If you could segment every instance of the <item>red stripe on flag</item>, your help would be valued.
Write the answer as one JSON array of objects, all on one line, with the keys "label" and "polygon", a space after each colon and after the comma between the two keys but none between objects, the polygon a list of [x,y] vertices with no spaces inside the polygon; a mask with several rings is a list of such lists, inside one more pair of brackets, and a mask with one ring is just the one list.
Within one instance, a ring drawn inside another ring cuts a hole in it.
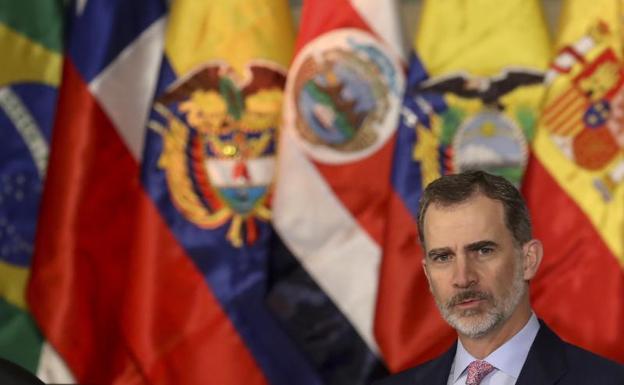
[{"label": "red stripe on flag", "polygon": [[[391,190],[390,179],[395,135],[375,153],[359,161],[348,164],[333,165],[313,162],[328,184],[346,207],[378,245],[382,244],[385,228],[387,198]],[[343,28],[356,28],[367,32],[379,38],[377,34],[353,6],[350,0],[339,0],[337,1],[304,1],[302,12],[302,21],[296,44],[296,52],[316,37],[332,30]]]},{"label": "red stripe on flag", "polygon": [[128,304],[125,309],[123,321],[125,335],[145,368],[150,382],[164,384],[195,384],[206,383],[206,378],[210,377],[210,383],[227,385],[244,384],[262,385],[267,383],[261,371],[217,301],[212,295],[204,279],[176,240],[150,199],[143,193],[139,201],[143,209],[140,213],[141,229],[135,233],[135,246],[132,250],[132,259],[127,268],[132,272],[132,281],[128,288]]},{"label": "red stripe on flag", "polygon": [[433,358],[447,350],[456,338],[456,333],[441,317],[429,290],[428,284],[422,268],[422,251],[419,245],[417,226],[415,221],[397,194],[393,193],[390,198],[389,211],[389,219],[385,242],[384,256],[381,264],[375,324],[375,334],[384,358],[390,370],[394,372],[402,370]]},{"label": "red stripe on flag", "polygon": [[310,41],[322,34],[340,28],[355,28],[363,30],[375,35],[376,34],[353,7],[350,1],[346,0],[324,0],[322,1],[304,1],[301,14],[302,20],[298,34],[295,48],[295,52],[299,52],[302,47]]},{"label": "red stripe on flag", "polygon": [[537,314],[541,317],[564,339],[600,354],[624,363],[624,330],[622,321],[624,317],[624,271],[597,231],[572,198],[567,195],[536,158],[532,156],[526,171],[523,190],[532,216],[535,237],[542,240],[546,252],[536,277],[531,284],[532,302]]},{"label": "red stripe on flag", "polygon": [[[48,170],[41,206],[28,297],[32,313],[46,336],[66,361],[79,381],[89,383],[110,383],[125,371],[137,375],[137,368],[121,338],[122,332],[118,317],[121,311],[119,299],[123,297],[123,283],[130,279],[129,272],[118,259],[127,254],[129,243],[127,230],[130,224],[133,201],[125,191],[131,186],[125,181],[128,170],[137,169],[124,148],[119,147],[119,140],[108,133],[110,127],[102,127],[105,118],[95,104],[72,64],[66,60],[64,68]],[[107,169],[119,171],[100,174],[102,162]],[[95,183],[109,187],[95,190],[88,188]],[[97,250],[105,260],[94,255]],[[103,209],[108,213],[104,216],[99,215]],[[95,212],[87,211],[86,208],[95,208]],[[93,151],[96,147],[107,151]],[[109,228],[113,231],[99,231]]]},{"label": "red stripe on flag", "polygon": [[570,136],[575,135],[581,131],[582,131],[585,126],[583,126],[585,125],[577,120],[574,122],[569,123],[569,125],[562,127],[558,130],[557,131],[553,131],[553,133],[563,136]]},{"label": "red stripe on flag", "polygon": [[333,165],[314,162],[315,165],[335,194],[358,222],[378,245],[382,245],[384,235],[387,212],[387,200],[391,191],[390,183],[394,136],[381,149],[371,156],[349,164]]},{"label": "red stripe on flag", "polygon": [[561,107],[556,110],[550,110],[548,114],[545,115],[545,123],[553,127],[564,125],[571,120],[579,120],[579,117],[583,118],[582,117],[585,104],[583,100],[574,99],[569,101],[565,105]]},{"label": "red stripe on flag", "polygon": [[[544,114],[544,123],[549,127],[552,132],[563,134],[567,133],[566,128],[572,126],[573,128],[579,125],[582,125],[582,118],[586,101],[572,92],[572,98],[570,97],[563,98],[559,100],[553,105],[548,107]],[[565,100],[564,104],[560,106],[561,100]]]},{"label": "red stripe on flag", "polygon": [[49,167],[40,214],[32,274],[28,294],[32,312],[46,336],[67,362],[80,383],[124,384],[145,383],[205,383],[207,377],[218,384],[266,384],[262,374],[230,322],[209,290],[203,278],[178,244],[139,182],[139,167],[108,118],[93,98],[71,61],[66,60],[64,70]]},{"label": "red stripe on flag", "polygon": [[550,119],[550,116],[558,114],[561,110],[565,110],[571,103],[576,102],[584,102],[585,100],[581,94],[579,94],[577,90],[573,88],[571,88],[565,92],[556,99],[552,104],[548,105],[544,113],[547,118]]}]

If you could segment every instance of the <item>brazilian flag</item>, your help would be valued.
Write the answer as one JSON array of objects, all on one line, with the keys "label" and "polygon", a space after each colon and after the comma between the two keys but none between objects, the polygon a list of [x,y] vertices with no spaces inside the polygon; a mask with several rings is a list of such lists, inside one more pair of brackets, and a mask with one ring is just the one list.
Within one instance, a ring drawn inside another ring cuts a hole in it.
[{"label": "brazilian flag", "polygon": [[16,363],[34,372],[37,368],[43,339],[29,313],[24,292],[29,275],[29,270],[35,234],[37,215],[46,169],[58,87],[61,75],[63,24],[63,3],[59,0],[0,0],[0,50],[2,57],[0,64],[0,194],[0,356]]}]

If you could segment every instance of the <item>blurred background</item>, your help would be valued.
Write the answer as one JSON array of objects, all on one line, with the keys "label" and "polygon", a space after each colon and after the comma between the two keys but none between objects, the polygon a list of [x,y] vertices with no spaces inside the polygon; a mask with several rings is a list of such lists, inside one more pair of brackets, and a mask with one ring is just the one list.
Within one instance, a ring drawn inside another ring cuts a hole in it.
[{"label": "blurred background", "polygon": [[438,176],[477,167],[506,177],[522,190],[532,215],[535,235],[545,244],[546,257],[531,287],[533,308],[562,338],[624,364],[624,139],[623,4],[616,0],[400,0],[290,0],[166,1],[148,0],[0,0],[0,200],[0,356],[23,366],[48,383],[117,384],[364,384],[435,357],[451,344],[456,335],[440,318],[421,271],[416,216],[421,189]]}]

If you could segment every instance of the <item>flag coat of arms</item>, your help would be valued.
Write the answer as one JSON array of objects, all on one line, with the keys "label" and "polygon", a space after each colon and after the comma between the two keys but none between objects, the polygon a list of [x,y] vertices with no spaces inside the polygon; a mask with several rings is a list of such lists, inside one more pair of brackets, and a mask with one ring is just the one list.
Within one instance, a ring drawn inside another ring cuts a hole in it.
[{"label": "flag coat of arms", "polygon": [[514,0],[502,3],[493,1],[424,1],[410,66],[394,154],[392,180],[393,193],[389,201],[388,220],[380,278],[380,289],[377,307],[376,334],[387,363],[393,372],[433,358],[447,349],[456,335],[441,318],[430,293],[421,265],[422,254],[417,231],[418,202],[423,188],[441,175],[477,168],[504,176],[516,184],[520,184],[529,155],[529,143],[533,135],[544,90],[543,83],[551,47],[539,2]]},{"label": "flag coat of arms", "polygon": [[[291,265],[292,255],[276,240],[269,222],[276,144],[286,70],[290,60],[293,34],[285,1],[242,1],[223,4],[176,1],[168,13],[161,1],[107,2],[93,0],[75,4],[70,13],[69,39],[47,184],[42,206],[34,270],[28,297],[39,325],[69,365],[78,382],[116,384],[205,383],[232,384],[291,384],[294,377],[301,384],[342,383],[353,380],[360,384],[386,373],[374,352],[374,343],[367,344],[347,319],[309,277]],[[356,69],[401,75],[395,59],[367,34],[351,63]],[[382,83],[371,84],[385,96],[380,112],[401,92],[401,83],[389,77]],[[289,307],[294,299],[321,306],[321,323],[312,323],[309,306]],[[306,340],[300,340],[285,321],[293,313],[308,332]],[[302,277],[310,291],[287,290],[292,276]],[[366,292],[364,308],[372,312],[373,293]],[[323,324],[341,333],[326,334]],[[363,65],[360,57],[377,59]],[[356,290],[348,294],[361,300]],[[354,10],[340,17],[352,18]],[[385,138],[392,135],[386,126]]]},{"label": "flag coat of arms", "polygon": [[[250,357],[239,353],[246,350],[200,274],[177,241],[140,183],[140,170],[147,117],[155,91],[163,48],[166,8],[158,1],[116,2],[92,0],[78,3],[71,7],[61,89],[44,195],[41,207],[28,299],[34,316],[46,337],[66,361],[79,383],[118,384],[201,383],[207,369],[218,383],[231,383],[241,375],[252,379],[248,383],[262,383],[263,379]],[[213,360],[206,360],[215,350],[220,352]]]},{"label": "flag coat of arms", "polygon": [[[365,384],[386,374],[373,331],[379,266],[386,219],[385,212],[390,186],[391,159],[401,98],[404,87],[404,72],[398,18],[395,2],[341,0],[337,1],[304,1],[295,55],[289,71],[284,100],[284,126],[280,136],[273,218],[277,236],[290,257],[289,275],[282,275],[273,287],[272,298],[290,306],[276,310],[293,337],[313,359],[326,384]],[[294,289],[302,294],[290,300],[285,292]],[[338,360],[347,360],[340,370],[331,369]],[[298,310],[310,309],[306,316]],[[317,347],[309,342],[319,340]],[[317,325],[311,330],[305,325]],[[300,322],[307,317],[310,323]]]},{"label": "flag coat of arms", "polygon": [[545,258],[532,287],[535,310],[566,340],[618,361],[624,361],[622,317],[624,313],[624,127],[622,118],[624,95],[624,66],[622,60],[622,4],[618,1],[597,1],[588,6],[585,2],[570,0],[563,3],[561,20],[556,43],[557,51],[546,78],[548,88],[533,147],[533,157],[529,165],[523,188],[534,220],[535,236],[544,242]]},{"label": "flag coat of arms", "polygon": [[[157,93],[150,112],[142,172],[142,182],[158,212],[185,256],[203,279],[203,290],[213,298],[211,318],[188,324],[189,332],[203,337],[192,342],[196,351],[192,355],[195,384],[209,375],[216,384],[288,384],[296,377],[301,384],[319,384],[320,380],[307,359],[285,331],[268,304],[267,295],[272,262],[270,197],[275,171],[276,142],[280,123],[284,85],[294,43],[294,31],[288,4],[284,1],[246,0],[223,3],[213,2],[177,1],[171,8]],[[216,358],[214,369],[207,372],[206,364]]]}]

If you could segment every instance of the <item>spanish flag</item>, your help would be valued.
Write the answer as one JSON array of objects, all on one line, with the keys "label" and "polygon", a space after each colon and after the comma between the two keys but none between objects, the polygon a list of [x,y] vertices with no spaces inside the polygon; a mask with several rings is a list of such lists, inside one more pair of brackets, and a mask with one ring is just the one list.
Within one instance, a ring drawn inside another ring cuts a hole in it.
[{"label": "spanish flag", "polygon": [[624,68],[622,60],[622,6],[619,0],[597,0],[590,4],[581,0],[569,0],[564,3],[556,45],[557,53],[547,74],[548,91],[533,146],[533,155],[527,171],[523,190],[527,198],[534,222],[535,236],[544,242],[545,256],[532,288],[535,309],[563,338],[602,355],[624,362],[624,246]]},{"label": "spanish flag", "polygon": [[431,296],[421,265],[422,251],[418,243],[417,225],[418,201],[425,186],[441,175],[477,168],[505,176],[519,186],[528,158],[530,141],[533,135],[544,90],[543,83],[550,54],[550,44],[539,0],[511,0],[502,2],[491,0],[430,0],[424,2],[419,27],[415,37],[411,62],[394,153],[392,180],[393,193],[389,200],[388,221],[381,267],[375,329],[381,350],[390,369],[397,371],[432,358],[446,350],[456,335],[441,318]]}]

